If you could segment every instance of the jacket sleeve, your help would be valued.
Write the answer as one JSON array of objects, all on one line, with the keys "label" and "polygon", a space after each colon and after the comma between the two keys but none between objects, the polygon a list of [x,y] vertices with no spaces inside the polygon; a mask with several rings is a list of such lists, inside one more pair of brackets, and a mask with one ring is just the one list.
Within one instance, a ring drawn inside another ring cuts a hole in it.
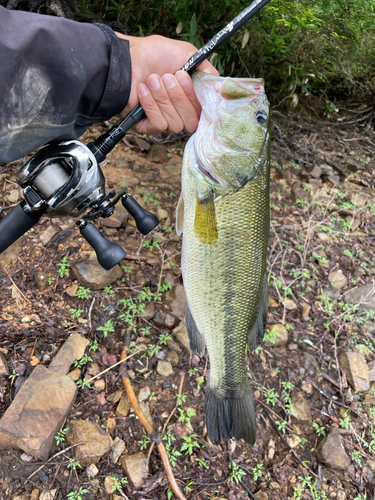
[{"label": "jacket sleeve", "polygon": [[125,107],[129,97],[131,84],[131,62],[128,42],[117,37],[108,26],[80,23],[64,19],[19,11],[10,11],[0,6],[0,164],[18,159],[51,141],[77,138],[93,123],[106,120],[117,114]]}]

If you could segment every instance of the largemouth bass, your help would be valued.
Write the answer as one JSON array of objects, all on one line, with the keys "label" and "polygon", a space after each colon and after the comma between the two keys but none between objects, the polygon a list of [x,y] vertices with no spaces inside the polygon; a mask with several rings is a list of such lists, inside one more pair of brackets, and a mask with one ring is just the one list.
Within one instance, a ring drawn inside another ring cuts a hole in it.
[{"label": "largemouth bass", "polygon": [[210,362],[210,371],[205,396],[206,424],[209,438],[215,444],[233,437],[254,444],[256,437],[256,424],[252,390],[245,368],[246,343],[252,349],[263,338],[266,322],[268,299],[266,267],[266,253],[269,229],[269,179],[270,157],[269,106],[264,90],[263,79],[230,79],[199,72],[193,78],[195,91],[202,106],[202,113],[197,131],[189,140],[185,149],[182,170],[182,188],[177,210],[177,232],[183,233],[182,250],[182,277],[187,296],[186,320],[191,349],[201,357],[206,344]]}]

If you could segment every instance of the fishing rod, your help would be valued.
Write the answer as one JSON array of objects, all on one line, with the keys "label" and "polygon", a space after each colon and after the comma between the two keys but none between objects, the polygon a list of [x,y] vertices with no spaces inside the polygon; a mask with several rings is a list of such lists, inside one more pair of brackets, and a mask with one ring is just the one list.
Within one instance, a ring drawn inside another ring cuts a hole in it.
[{"label": "fishing rod", "polygon": [[[0,254],[5,250],[39,221],[45,213],[53,217],[73,216],[78,217],[85,213],[76,223],[82,235],[95,251],[100,265],[108,271],[127,255],[121,246],[108,240],[91,221],[96,219],[110,217],[113,213],[117,202],[121,199],[124,208],[134,217],[138,230],[145,235],[154,229],[159,223],[158,217],[147,211],[132,197],[126,193],[126,188],[118,192],[112,191],[106,195],[105,188],[105,179],[100,165],[109,153],[135,124],[146,116],[142,107],[138,105],[119,123],[93,141],[86,145],[79,141],[73,140],[47,145],[30,157],[20,169],[16,180],[24,190],[24,200],[10,211],[0,222]],[[190,74],[206,59],[271,0],[255,0],[240,13],[196,53],[189,60],[181,69]]]}]

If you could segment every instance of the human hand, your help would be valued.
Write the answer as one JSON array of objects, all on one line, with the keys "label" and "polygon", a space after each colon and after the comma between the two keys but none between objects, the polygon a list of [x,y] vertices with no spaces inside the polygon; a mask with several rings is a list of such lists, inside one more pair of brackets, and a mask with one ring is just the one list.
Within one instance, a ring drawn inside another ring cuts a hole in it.
[{"label": "human hand", "polygon": [[[167,38],[157,35],[146,37],[134,37],[115,33],[121,38],[129,40],[132,65],[132,83],[130,97],[127,105],[120,115],[121,120],[139,103],[145,112],[147,117],[139,122],[135,127],[139,133],[153,134],[165,131],[175,133],[185,130],[189,132],[195,131],[198,125],[201,107],[194,91],[192,80],[188,73],[179,70],[197,50],[195,46],[190,43]],[[199,69],[215,75],[220,74],[207,60],[200,64]]]}]

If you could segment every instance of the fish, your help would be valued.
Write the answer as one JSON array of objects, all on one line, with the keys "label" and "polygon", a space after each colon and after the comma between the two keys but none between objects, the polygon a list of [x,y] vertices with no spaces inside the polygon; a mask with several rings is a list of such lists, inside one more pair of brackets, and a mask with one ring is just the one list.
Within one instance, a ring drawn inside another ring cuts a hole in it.
[{"label": "fish", "polygon": [[254,445],[256,438],[256,421],[252,389],[245,362],[246,348],[252,349],[263,340],[268,308],[268,287],[266,263],[270,218],[269,187],[270,171],[270,134],[269,105],[264,89],[264,80],[258,79],[221,77],[197,71],[193,76],[194,89],[202,109],[197,131],[190,138],[185,147],[181,175],[181,193],[176,210],[176,228],[182,239],[181,273],[187,299],[185,318],[191,350],[201,358],[207,348],[210,364],[210,370],[205,391],[205,406],[207,434],[214,445],[233,437]]}]

